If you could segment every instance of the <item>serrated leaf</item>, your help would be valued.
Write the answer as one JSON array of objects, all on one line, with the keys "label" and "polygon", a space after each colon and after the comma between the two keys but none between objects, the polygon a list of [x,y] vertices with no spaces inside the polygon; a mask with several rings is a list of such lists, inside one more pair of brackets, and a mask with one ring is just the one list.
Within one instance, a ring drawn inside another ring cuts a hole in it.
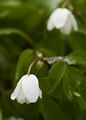
[{"label": "serrated leaf", "polygon": [[66,64],[62,61],[58,61],[60,62],[56,62],[51,68],[49,72],[49,76],[48,77],[49,81],[48,81],[50,85],[50,88],[49,93],[53,93],[56,89],[61,81],[64,75],[66,67]]},{"label": "serrated leaf", "polygon": [[44,90],[49,94],[54,95],[54,91],[55,93],[56,91],[57,90],[59,85],[61,81],[63,76],[64,76],[64,71],[65,73],[66,64],[62,61],[58,61],[60,62],[57,62],[53,65],[52,66],[49,72],[48,77],[42,78],[40,81],[42,85],[41,85]]},{"label": "serrated leaf", "polygon": [[80,97],[79,88],[80,85],[82,81],[83,77],[83,76],[80,71],[81,70],[79,70],[76,68],[75,68],[68,66],[65,73],[63,80],[63,86],[65,94],[70,101],[72,101],[74,97],[74,96],[79,97]]}]

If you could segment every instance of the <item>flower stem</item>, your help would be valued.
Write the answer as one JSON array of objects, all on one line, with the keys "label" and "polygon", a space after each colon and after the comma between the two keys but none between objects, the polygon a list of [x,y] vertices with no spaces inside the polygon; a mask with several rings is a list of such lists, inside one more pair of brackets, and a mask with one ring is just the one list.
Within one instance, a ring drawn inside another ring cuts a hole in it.
[{"label": "flower stem", "polygon": [[39,59],[37,59],[33,61],[30,65],[28,69],[27,75],[28,74],[29,75],[32,67],[38,60]]}]

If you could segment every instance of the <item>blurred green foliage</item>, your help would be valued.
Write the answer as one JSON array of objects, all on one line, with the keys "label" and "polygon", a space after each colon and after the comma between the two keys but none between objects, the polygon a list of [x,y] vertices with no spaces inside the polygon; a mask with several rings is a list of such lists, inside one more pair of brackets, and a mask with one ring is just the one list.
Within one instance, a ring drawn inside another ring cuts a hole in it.
[{"label": "blurred green foliage", "polygon": [[[46,27],[48,18],[51,13],[56,7],[61,6],[62,2],[67,2],[67,0],[42,0],[44,1],[38,0],[0,0],[0,120],[11,117],[12,116],[24,118],[24,120],[81,120],[86,120],[86,17],[85,19],[86,13],[86,0],[74,0],[76,1],[69,0],[68,2],[72,5],[73,9],[73,13],[75,16],[78,23],[79,28],[79,32],[72,32],[69,36],[63,35],[56,29],[50,32],[47,31]],[[50,66],[46,62],[40,63],[43,65],[35,64],[32,69],[30,73],[34,73],[39,79],[40,86],[43,92],[43,98],[36,103],[27,105],[25,104],[21,105],[16,102],[10,100],[10,96],[16,84],[23,74],[26,74],[29,66],[37,57],[36,51],[41,51],[44,57],[59,56],[67,56],[65,57],[74,63],[69,65],[63,61],[58,61]]]}]

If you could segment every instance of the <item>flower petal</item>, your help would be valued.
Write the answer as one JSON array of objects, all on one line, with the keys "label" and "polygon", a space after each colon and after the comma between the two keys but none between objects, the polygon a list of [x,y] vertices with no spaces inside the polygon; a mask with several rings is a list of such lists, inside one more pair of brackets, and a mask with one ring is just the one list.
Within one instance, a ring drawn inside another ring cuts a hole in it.
[{"label": "flower petal", "polygon": [[72,14],[72,12],[68,17],[66,22],[64,26],[65,27],[63,27],[60,29],[62,33],[66,34],[70,34],[70,33],[73,28],[76,32],[78,29],[78,27],[74,17]]},{"label": "flower petal", "polygon": [[48,21],[47,25],[47,29],[50,31],[54,29],[55,25],[54,25],[52,20],[51,17]]},{"label": "flower petal", "polygon": [[38,80],[36,76],[32,74],[30,75],[28,77],[28,75],[23,79],[22,84],[23,91],[27,99],[30,103],[32,103],[36,102],[39,96],[39,89]]},{"label": "flower petal", "polygon": [[70,14],[67,19],[65,25],[60,29],[62,33],[66,34],[70,34],[70,33],[72,29],[73,25],[72,26],[71,14]]},{"label": "flower petal", "polygon": [[11,95],[11,99],[14,100],[15,100],[18,95],[20,91],[21,85],[22,80],[20,78],[20,81],[18,82],[16,87],[14,91]]},{"label": "flower petal", "polygon": [[20,80],[17,85],[14,91],[11,95],[11,99],[13,100],[17,99],[18,103],[22,104],[26,102],[26,103],[30,103],[29,102],[25,96],[22,88],[22,81],[26,76],[25,74]]},{"label": "flower petal", "polygon": [[22,89],[22,86],[21,88],[18,95],[16,99],[17,99],[18,103],[22,104],[27,101],[26,100],[26,99]]},{"label": "flower petal", "polygon": [[70,14],[70,11],[68,9],[64,8],[59,8],[57,9],[52,13],[51,18],[53,22],[53,24],[54,24],[56,28],[60,28],[64,26],[66,22],[67,18]]}]

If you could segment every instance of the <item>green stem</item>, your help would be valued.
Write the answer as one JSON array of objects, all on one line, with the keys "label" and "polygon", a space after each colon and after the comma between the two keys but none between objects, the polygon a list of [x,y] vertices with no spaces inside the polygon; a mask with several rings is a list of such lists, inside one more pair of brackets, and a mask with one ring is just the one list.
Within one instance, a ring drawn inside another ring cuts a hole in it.
[{"label": "green stem", "polygon": [[36,60],[31,63],[28,69],[27,75],[28,74],[29,75],[32,67],[38,60],[37,58]]}]

